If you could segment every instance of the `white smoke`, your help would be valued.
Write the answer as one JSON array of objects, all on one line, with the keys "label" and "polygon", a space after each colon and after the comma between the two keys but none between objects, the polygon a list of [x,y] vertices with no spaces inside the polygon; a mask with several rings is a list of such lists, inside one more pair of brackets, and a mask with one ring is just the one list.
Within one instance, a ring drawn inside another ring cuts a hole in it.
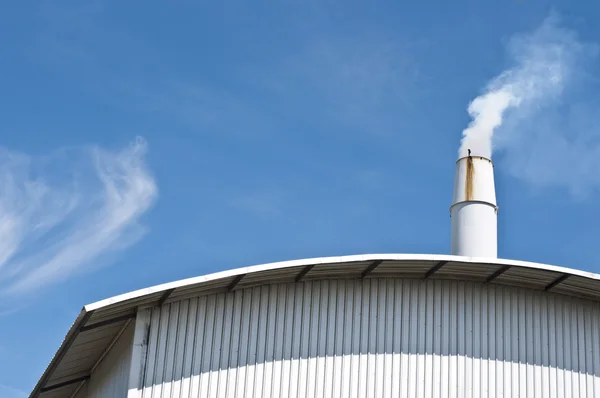
[{"label": "white smoke", "polygon": [[485,92],[470,103],[468,109],[472,121],[464,131],[458,157],[466,156],[468,148],[475,155],[491,158],[492,152],[497,143],[503,141],[494,135],[501,127],[512,110],[516,117],[523,117],[523,111],[529,112],[538,110],[559,98],[571,80],[575,65],[578,59],[585,51],[586,47],[579,42],[576,34],[559,26],[559,18],[553,14],[545,20],[539,28],[530,34],[516,36],[510,41],[508,49],[513,65],[491,81],[487,86]]}]

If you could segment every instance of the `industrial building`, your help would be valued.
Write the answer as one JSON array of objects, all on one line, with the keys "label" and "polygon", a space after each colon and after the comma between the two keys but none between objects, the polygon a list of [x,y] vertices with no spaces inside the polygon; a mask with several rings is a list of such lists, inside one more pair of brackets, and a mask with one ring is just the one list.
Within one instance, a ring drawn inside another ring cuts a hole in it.
[{"label": "industrial building", "polygon": [[47,398],[148,397],[297,397],[600,397],[600,275],[560,267],[497,258],[497,214],[492,161],[481,157],[470,156],[457,160],[451,216],[451,255],[375,254],[309,259],[254,266],[173,282],[113,297],[84,307],[30,396]]}]

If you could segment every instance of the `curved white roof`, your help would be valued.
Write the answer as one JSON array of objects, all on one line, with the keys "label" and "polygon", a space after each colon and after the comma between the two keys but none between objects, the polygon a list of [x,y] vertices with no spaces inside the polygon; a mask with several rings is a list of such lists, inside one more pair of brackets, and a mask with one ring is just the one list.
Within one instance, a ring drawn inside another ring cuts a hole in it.
[{"label": "curved white roof", "polygon": [[29,397],[56,397],[69,396],[85,381],[135,315],[139,308],[149,307],[196,296],[236,290],[258,285],[277,283],[299,283],[306,280],[325,279],[353,279],[390,277],[420,279],[451,279],[516,286],[600,301],[600,275],[556,266],[511,260],[475,258],[443,255],[395,254],[370,254],[348,256],[316,258],[272,263],[235,269],[159,285],[120,295],[85,306],[68,332],[63,342]]}]

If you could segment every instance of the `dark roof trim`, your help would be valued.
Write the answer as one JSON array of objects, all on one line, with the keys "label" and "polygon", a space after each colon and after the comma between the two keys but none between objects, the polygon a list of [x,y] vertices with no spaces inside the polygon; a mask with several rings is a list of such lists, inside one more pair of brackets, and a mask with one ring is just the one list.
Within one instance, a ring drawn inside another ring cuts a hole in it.
[{"label": "dark roof trim", "polygon": [[380,265],[383,261],[384,260],[375,260],[363,271],[360,278],[363,279],[367,276]]},{"label": "dark roof trim", "polygon": [[549,284],[544,288],[544,291],[548,291],[559,284],[566,280],[570,275],[568,274],[563,274],[563,275],[559,277]]},{"label": "dark roof trim", "polygon": [[73,384],[88,380],[91,377],[88,375],[84,375],[86,376],[82,376],[75,379],[69,380],[46,387],[45,387],[40,390],[42,393],[50,391],[67,386]]},{"label": "dark roof trim", "polygon": [[157,304],[160,308],[163,305],[173,292],[176,289],[174,288],[170,288],[172,289],[167,289],[163,294],[159,300]]},{"label": "dark roof trim", "polygon": [[227,291],[230,292],[234,290],[234,289],[241,281],[246,275],[247,274],[239,274],[241,275],[237,275],[229,285],[227,288]]},{"label": "dark roof trim", "polygon": [[79,330],[79,332],[84,332],[95,329],[101,327],[127,320],[128,320],[135,317],[135,314],[132,313],[109,319],[99,322],[84,326],[82,326]]},{"label": "dark roof trim", "polygon": [[301,281],[315,266],[317,264],[311,264],[306,266],[298,273],[298,274],[295,279],[296,284],[297,283]]},{"label": "dark roof trim", "polygon": [[488,284],[492,282],[495,279],[513,267],[510,265],[506,265],[500,268],[487,278],[484,283]]},{"label": "dark roof trim", "polygon": [[447,261],[441,261],[427,271],[424,276],[424,279],[428,279],[429,278],[439,270],[446,264],[449,262]]}]

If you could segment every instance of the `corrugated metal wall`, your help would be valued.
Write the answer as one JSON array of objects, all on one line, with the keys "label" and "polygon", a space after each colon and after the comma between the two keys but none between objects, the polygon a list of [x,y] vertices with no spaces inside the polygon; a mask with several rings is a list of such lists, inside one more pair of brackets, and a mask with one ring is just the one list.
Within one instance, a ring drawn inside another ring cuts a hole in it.
[{"label": "corrugated metal wall", "polygon": [[133,321],[125,330],[108,353],[93,372],[88,384],[86,397],[91,398],[118,398],[127,396],[129,375],[131,362],[132,344],[134,329]]},{"label": "corrugated metal wall", "polygon": [[145,358],[142,397],[481,397],[600,397],[600,308],[596,303],[540,292],[499,286],[435,280],[368,279],[363,281],[321,281],[265,286],[181,301],[150,310],[149,343]]}]

